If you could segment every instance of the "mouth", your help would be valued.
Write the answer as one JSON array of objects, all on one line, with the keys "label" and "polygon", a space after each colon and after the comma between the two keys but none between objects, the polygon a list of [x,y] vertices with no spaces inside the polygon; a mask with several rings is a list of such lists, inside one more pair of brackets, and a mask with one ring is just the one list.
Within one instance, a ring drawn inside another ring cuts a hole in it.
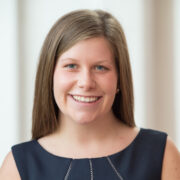
[{"label": "mouth", "polygon": [[75,101],[85,103],[93,103],[99,100],[102,96],[87,96],[75,95],[71,95],[71,96]]}]

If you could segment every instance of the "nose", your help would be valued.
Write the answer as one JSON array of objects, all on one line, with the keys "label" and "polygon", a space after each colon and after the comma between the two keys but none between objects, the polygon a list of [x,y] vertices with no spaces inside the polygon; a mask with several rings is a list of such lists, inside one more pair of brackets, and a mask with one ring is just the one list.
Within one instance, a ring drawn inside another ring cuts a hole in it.
[{"label": "nose", "polygon": [[77,83],[79,88],[82,88],[87,91],[88,90],[94,89],[96,85],[95,79],[94,78],[92,72],[91,72],[88,70],[83,70],[80,74],[79,72],[78,79],[78,83]]}]

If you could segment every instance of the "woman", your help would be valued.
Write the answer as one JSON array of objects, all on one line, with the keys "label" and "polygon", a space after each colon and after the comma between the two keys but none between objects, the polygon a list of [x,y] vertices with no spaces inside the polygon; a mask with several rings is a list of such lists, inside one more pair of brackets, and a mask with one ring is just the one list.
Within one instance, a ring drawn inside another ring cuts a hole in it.
[{"label": "woman", "polygon": [[134,102],[133,97],[133,89],[129,57],[125,37],[122,29],[118,21],[110,14],[104,11],[98,10],[79,10],[67,14],[57,21],[48,34],[42,49],[36,79],[33,113],[32,140],[12,147],[12,151],[8,154],[1,169],[0,177],[5,180],[32,179],[54,180],[58,179],[67,180],[84,180],[88,179],[95,180],[132,180],[164,180],[168,179],[176,180],[180,179],[180,156],[177,149],[166,133],[148,129],[139,128],[135,126],[133,111]]}]

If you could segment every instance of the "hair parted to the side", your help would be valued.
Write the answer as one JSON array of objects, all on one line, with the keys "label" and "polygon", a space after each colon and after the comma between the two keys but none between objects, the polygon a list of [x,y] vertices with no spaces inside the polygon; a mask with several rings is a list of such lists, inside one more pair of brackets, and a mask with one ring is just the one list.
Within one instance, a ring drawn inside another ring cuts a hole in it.
[{"label": "hair parted to the side", "polygon": [[129,57],[128,50],[124,33],[122,28],[118,21],[109,13],[105,11],[99,10],[77,10],[69,13],[65,15],[57,21],[51,29],[46,38],[43,45],[41,52],[36,76],[35,89],[33,110],[32,119],[33,119],[32,126],[32,139],[37,139],[44,136],[54,132],[58,128],[59,124],[58,114],[61,113],[55,102],[53,92],[53,76],[56,63],[57,59],[61,54],[80,41],[90,38],[102,36],[106,38],[111,45],[114,52],[115,61],[117,69],[118,75],[118,85],[119,91],[116,95],[112,108],[115,115],[119,120],[123,122],[129,126],[133,127],[135,126],[134,115],[134,102],[133,89],[132,76]]}]

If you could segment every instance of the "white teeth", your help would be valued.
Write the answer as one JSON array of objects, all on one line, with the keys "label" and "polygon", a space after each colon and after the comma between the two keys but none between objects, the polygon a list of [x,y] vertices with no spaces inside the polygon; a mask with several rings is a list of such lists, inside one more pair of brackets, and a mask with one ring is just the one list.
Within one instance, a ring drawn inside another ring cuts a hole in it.
[{"label": "white teeth", "polygon": [[97,97],[89,97],[75,96],[71,96],[76,100],[82,102],[93,102],[97,100],[99,98]]}]

